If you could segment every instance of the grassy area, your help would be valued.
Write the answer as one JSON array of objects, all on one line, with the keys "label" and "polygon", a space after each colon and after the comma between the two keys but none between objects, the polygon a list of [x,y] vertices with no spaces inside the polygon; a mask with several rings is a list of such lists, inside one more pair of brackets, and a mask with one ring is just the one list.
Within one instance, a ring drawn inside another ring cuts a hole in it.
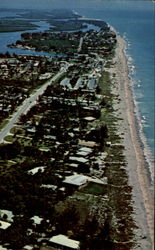
[{"label": "grassy area", "polygon": [[14,134],[17,133],[21,135],[23,135],[24,132],[22,127],[18,125],[19,126],[13,126],[15,127],[11,128],[10,133]]},{"label": "grassy area", "polygon": [[[130,187],[128,185],[128,177],[126,171],[126,162],[124,154],[124,147],[125,146],[121,145],[122,141],[121,134],[119,135],[118,133],[120,129],[120,119],[114,111],[114,101],[117,97],[112,92],[113,83],[110,78],[110,72],[103,72],[102,76],[100,79],[99,84],[101,93],[104,97],[105,101],[108,105],[101,109],[101,119],[107,124],[108,130],[108,137],[107,141],[111,142],[110,146],[106,145],[105,150],[108,154],[105,160],[105,164],[106,166],[104,175],[108,177],[108,191],[109,199],[108,204],[111,209],[112,213],[109,212],[110,220],[110,224],[112,229],[110,233],[110,237],[112,242],[124,242],[128,240],[133,237],[133,231],[135,227],[135,224],[132,218],[132,207]],[[121,248],[121,243],[120,245],[116,243],[116,249],[125,249],[125,248]],[[122,223],[124,224],[124,228],[122,228]],[[130,246],[131,245],[135,243],[130,242]],[[132,249],[127,247],[126,244],[126,249]],[[110,61],[109,64],[110,67]]]},{"label": "grassy area", "polygon": [[9,135],[5,137],[4,140],[9,142],[13,142],[15,139],[13,136]]},{"label": "grassy area", "polygon": [[94,183],[89,183],[86,187],[81,190],[82,192],[95,195],[100,195],[105,194],[107,190],[106,189],[103,185],[98,184]]}]

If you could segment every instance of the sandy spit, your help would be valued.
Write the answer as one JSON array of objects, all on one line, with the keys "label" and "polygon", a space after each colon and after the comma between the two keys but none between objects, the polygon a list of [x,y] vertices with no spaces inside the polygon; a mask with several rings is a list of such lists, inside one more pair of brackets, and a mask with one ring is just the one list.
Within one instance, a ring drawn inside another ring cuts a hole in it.
[{"label": "sandy spit", "polygon": [[135,230],[135,236],[139,246],[134,249],[146,250],[150,250],[154,249],[153,247],[154,235],[154,224],[153,213],[154,209],[153,196],[153,189],[152,185],[149,180],[147,165],[144,155],[142,144],[139,137],[138,128],[138,123],[135,111],[134,98],[133,100],[132,82],[129,76],[129,72],[128,67],[126,53],[125,55],[126,42],[117,34],[117,45],[115,57],[111,68],[107,70],[111,73],[112,80],[114,85],[113,91],[119,98],[115,100],[114,107],[117,114],[122,120],[119,125],[119,131],[118,131],[123,139],[123,143],[125,147],[125,153],[127,164],[127,170],[129,178],[129,185],[133,187],[132,196],[133,194],[134,220],[139,228]]}]

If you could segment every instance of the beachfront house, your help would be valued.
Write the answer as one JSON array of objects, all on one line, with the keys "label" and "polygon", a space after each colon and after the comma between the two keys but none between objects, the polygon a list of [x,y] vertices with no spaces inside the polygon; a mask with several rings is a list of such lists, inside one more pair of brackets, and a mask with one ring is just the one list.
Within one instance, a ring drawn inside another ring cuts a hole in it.
[{"label": "beachfront house", "polygon": [[70,250],[73,249],[80,249],[80,242],[72,239],[70,239],[66,236],[61,234],[54,236],[51,238],[50,238],[49,242],[51,246],[56,247],[56,249]]},{"label": "beachfront house", "polygon": [[103,177],[101,181],[99,178],[86,176],[87,175],[77,174],[73,174],[75,175],[67,176],[64,181],[63,179],[63,184],[65,184],[65,186],[71,186],[76,188],[80,188],[86,186],[89,182],[94,183],[102,185],[107,184],[107,179],[106,177],[106,181]]},{"label": "beachfront house", "polygon": [[86,184],[87,182],[88,177],[83,175],[75,174],[74,175],[68,176],[67,176],[63,182],[63,185],[64,183],[66,187],[67,186],[77,187],[77,188],[82,186]]}]

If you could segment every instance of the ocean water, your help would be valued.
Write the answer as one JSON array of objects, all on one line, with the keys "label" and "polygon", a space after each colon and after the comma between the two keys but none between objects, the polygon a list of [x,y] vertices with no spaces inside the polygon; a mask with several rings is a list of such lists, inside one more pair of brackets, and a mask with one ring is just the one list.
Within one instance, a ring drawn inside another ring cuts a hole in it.
[{"label": "ocean water", "polygon": [[[154,69],[155,57],[155,45],[154,22],[155,4],[150,1],[132,1],[124,0],[117,1],[109,0],[111,1],[91,0],[66,0],[65,8],[69,8],[73,9],[80,14],[86,17],[101,19],[106,21],[116,29],[118,33],[126,39],[127,45],[126,51],[128,59],[130,74],[132,81],[131,83],[134,91],[134,97],[137,115],[139,120],[140,128],[140,134],[143,144],[145,157],[150,165],[150,172],[153,173],[154,153],[154,126],[155,122],[154,117],[155,112],[154,107],[155,107],[154,86],[155,82],[154,75],[155,67]],[[6,46],[7,43],[11,43],[20,38],[20,32],[16,32],[12,33],[0,33],[0,53],[9,50]],[[41,27],[37,29],[41,31],[48,28],[46,23],[40,23]],[[59,0],[54,7],[59,7]],[[48,7],[52,9],[52,5]],[[15,48],[15,52],[17,52]]]}]

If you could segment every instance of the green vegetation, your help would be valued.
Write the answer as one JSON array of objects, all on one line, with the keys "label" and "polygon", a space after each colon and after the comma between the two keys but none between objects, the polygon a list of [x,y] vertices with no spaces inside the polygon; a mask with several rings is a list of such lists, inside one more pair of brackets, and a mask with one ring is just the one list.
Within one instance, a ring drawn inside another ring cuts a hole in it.
[{"label": "green vegetation", "polygon": [[47,52],[51,51],[55,52],[56,51],[60,51],[60,52],[65,54],[66,52],[67,51],[72,53],[76,51],[77,50],[78,42],[79,41],[74,42],[70,41],[67,39],[52,39],[42,40],[36,39],[31,41],[27,41],[24,43],[24,47],[25,45],[27,46],[34,47],[36,50],[41,51],[47,51]]},{"label": "green vegetation", "polygon": [[48,21],[52,19],[71,19],[80,17],[80,15],[76,14],[71,10],[67,9],[50,9],[50,11],[34,10],[28,10],[23,12],[25,13],[19,13],[20,16],[27,19],[39,20],[44,20]]},{"label": "green vegetation", "polygon": [[[11,71],[15,87],[13,98],[9,100],[12,105],[19,90],[20,81],[16,78],[23,77],[21,83],[23,95],[36,87],[37,83],[40,84],[39,76],[47,72],[55,73],[61,68],[67,69],[66,64],[70,65],[69,69],[53,85],[49,85],[43,94],[38,98],[37,103],[27,113],[22,115],[17,125],[11,130],[12,136],[8,135],[5,139],[12,143],[4,143],[0,145],[0,184],[0,197],[1,209],[10,209],[15,216],[11,226],[5,231],[0,230],[0,236],[3,244],[9,243],[9,249],[22,249],[24,245],[31,244],[40,248],[43,240],[47,240],[54,235],[63,234],[70,236],[80,241],[80,249],[101,250],[105,249],[118,250],[129,250],[134,246],[133,233],[135,226],[132,216],[132,198],[131,188],[128,184],[128,179],[124,154],[124,148],[121,144],[121,136],[117,134],[120,120],[114,111],[114,102],[117,98],[112,92],[112,83],[109,73],[103,71],[104,59],[112,57],[116,42],[114,35],[110,33],[89,31],[86,36],[84,48],[88,48],[87,54],[72,59],[68,58],[58,59],[50,63],[48,60],[39,58],[17,58],[18,60],[12,62],[12,71],[9,62],[1,65],[7,79]],[[22,35],[24,41],[17,41],[16,46],[33,46],[37,49],[48,51],[53,49],[58,53],[63,52],[67,54],[73,47],[75,52],[84,33],[78,32],[76,33],[61,33],[57,34],[45,33],[26,33]],[[86,180],[82,183],[65,182],[67,178],[72,178],[74,174]],[[35,214],[41,218],[41,224],[34,224],[32,218]],[[5,94],[8,96],[11,84],[9,81],[8,88],[4,87]],[[104,184],[98,184],[100,179]],[[5,83],[9,80],[3,79]],[[20,71],[15,70],[20,67]]]},{"label": "green vegetation", "polygon": [[[57,72],[58,68],[57,62],[60,59],[56,59],[52,61],[49,61],[48,58],[31,56],[25,56],[25,57],[18,55],[11,55],[8,53],[1,55],[2,59],[0,63],[0,100],[1,98],[0,107],[0,130],[6,124],[7,120],[20,105],[29,95],[35,91],[46,81],[53,76],[54,73]],[[40,78],[40,75],[44,75],[48,70],[48,76],[46,80],[46,77]]]},{"label": "green vegetation", "polygon": [[73,31],[80,30],[88,27],[87,26],[87,25],[82,23],[82,22],[77,20],[61,21],[52,20],[51,22],[50,20],[50,25],[55,27],[51,27],[50,30],[51,31]]},{"label": "green vegetation", "polygon": [[1,19],[0,22],[0,32],[13,32],[20,31],[33,30],[39,26],[33,24],[29,21],[21,20],[15,20]]},{"label": "green vegetation", "polygon": [[82,192],[86,193],[90,194],[88,193],[95,195],[102,195],[107,193],[107,189],[106,186],[105,186],[98,184],[93,183],[89,183],[86,187],[81,190]]},{"label": "green vegetation", "polygon": [[[120,139],[112,125],[117,127],[117,123],[118,119],[113,112],[112,104],[115,97],[111,93],[110,79],[108,73],[104,72],[100,80],[100,88],[97,90],[104,91],[105,102],[111,103],[111,105],[105,105],[101,110],[101,115],[97,119],[100,125],[104,122],[107,127],[106,133],[103,133],[102,128],[93,130],[94,124],[87,122],[83,125],[78,119],[85,116],[84,109],[77,104],[73,107],[70,102],[66,103],[60,100],[59,97],[69,100],[69,99],[77,101],[77,97],[84,97],[82,91],[76,90],[70,92],[59,86],[49,86],[42,97],[40,97],[38,105],[21,118],[20,127],[16,126],[11,132],[14,133],[14,143],[0,146],[0,157],[3,162],[1,169],[3,174],[0,178],[2,185],[0,191],[2,195],[1,200],[2,207],[10,209],[16,214],[23,214],[24,218],[18,218],[18,223],[14,220],[13,227],[7,230],[7,235],[1,233],[5,242],[8,238],[12,248],[22,247],[23,245],[33,241],[39,237],[37,233],[45,233],[46,237],[50,237],[55,233],[67,234],[69,231],[81,244],[81,249],[97,249],[102,250],[103,245],[107,249],[122,249],[122,242],[128,242],[123,245],[128,250],[133,246],[133,231],[135,226],[132,217],[131,189],[128,185],[128,178],[125,169],[126,164],[123,154],[123,146],[108,146],[107,140],[114,144]],[[62,182],[65,176],[68,172],[72,175],[72,170],[68,167],[69,155],[74,155],[78,149],[78,139],[89,140],[95,140],[96,132],[98,146],[93,151],[93,158],[90,156],[88,165],[82,165],[75,171],[91,175],[96,173],[101,175],[100,178],[107,177],[108,185],[102,185],[90,182],[88,185],[78,190],[70,186],[68,187],[63,186]],[[93,162],[99,158],[101,152],[107,152],[107,156],[104,160],[104,169],[99,169],[99,165]],[[34,228],[30,218],[35,214],[39,216],[45,221]],[[19,225],[22,233],[22,242],[14,240],[13,233]],[[31,239],[25,235],[26,228],[31,228],[34,232]],[[56,186],[56,190],[47,189],[41,184],[50,184]],[[41,168],[34,174],[28,173],[37,167]],[[79,128],[80,132],[73,132],[73,128]],[[91,166],[93,170],[90,170],[88,166]],[[105,119],[102,113],[106,114]],[[98,112],[94,114],[98,117]],[[101,90],[101,86],[105,86]],[[89,98],[88,94],[85,98]],[[56,98],[51,99],[51,96]],[[9,191],[7,188],[9,184]]]}]

